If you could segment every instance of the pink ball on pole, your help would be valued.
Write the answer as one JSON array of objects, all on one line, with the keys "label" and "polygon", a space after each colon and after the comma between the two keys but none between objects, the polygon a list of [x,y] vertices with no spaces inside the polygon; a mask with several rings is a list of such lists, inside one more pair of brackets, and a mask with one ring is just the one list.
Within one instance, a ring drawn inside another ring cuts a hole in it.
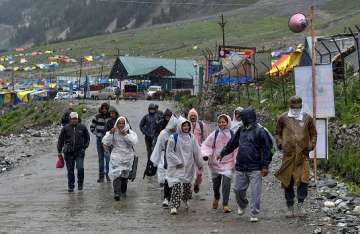
[{"label": "pink ball on pole", "polygon": [[299,33],[305,30],[308,25],[308,22],[305,15],[301,13],[297,13],[297,14],[292,15],[289,20],[288,25],[290,30],[295,33]]}]

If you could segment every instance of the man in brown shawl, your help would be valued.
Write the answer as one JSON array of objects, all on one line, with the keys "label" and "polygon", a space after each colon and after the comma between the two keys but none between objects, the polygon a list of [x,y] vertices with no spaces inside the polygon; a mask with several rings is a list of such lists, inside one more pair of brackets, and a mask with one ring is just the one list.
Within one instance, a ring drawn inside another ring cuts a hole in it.
[{"label": "man in brown shawl", "polygon": [[[311,116],[302,111],[302,99],[297,96],[293,96],[290,100],[290,107],[289,111],[281,115],[278,119],[276,127],[276,139],[279,149],[283,151],[282,166],[276,174],[276,177],[280,180],[285,191],[285,196],[288,209],[286,216],[290,218],[296,216],[303,217],[307,214],[303,206],[304,201],[307,196],[307,193],[310,174],[309,161],[309,152],[315,148],[317,139],[317,133],[314,120]],[[297,197],[298,201],[297,208],[297,213],[295,216],[294,206],[294,197],[295,199],[294,185],[297,185]]]}]

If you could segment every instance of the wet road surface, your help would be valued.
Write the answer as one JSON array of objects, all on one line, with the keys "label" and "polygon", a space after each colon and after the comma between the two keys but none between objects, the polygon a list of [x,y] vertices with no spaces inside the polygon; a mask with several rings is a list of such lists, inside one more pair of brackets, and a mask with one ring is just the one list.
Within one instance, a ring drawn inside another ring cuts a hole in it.
[{"label": "wet road surface", "polygon": [[[222,209],[216,210],[211,210],[212,194],[209,178],[205,178],[199,194],[194,195],[188,211],[181,207],[177,216],[170,216],[169,211],[161,208],[162,197],[156,177],[143,180],[142,175],[146,163],[145,144],[138,127],[140,120],[147,111],[148,101],[121,101],[117,107],[120,113],[128,117],[132,126],[138,134],[140,141],[136,147],[137,154],[140,158],[138,170],[138,176],[135,182],[129,182],[127,198],[118,202],[114,201],[111,182],[99,184],[96,182],[98,175],[98,164],[95,141],[93,136],[91,145],[86,152],[85,165],[85,176],[84,191],[76,191],[71,195],[67,191],[66,169],[55,169],[57,151],[55,144],[51,151],[38,155],[28,162],[5,174],[0,176],[0,233],[280,233],[311,233],[304,220],[287,220],[284,216],[284,202],[283,193],[280,186],[272,175],[265,179],[263,192],[262,211],[259,223],[254,224],[250,223],[248,214],[240,218],[236,213],[235,201],[232,195],[229,205],[235,210],[229,214],[223,214]],[[159,102],[160,110],[169,107],[175,108],[172,104],[165,102]]]}]

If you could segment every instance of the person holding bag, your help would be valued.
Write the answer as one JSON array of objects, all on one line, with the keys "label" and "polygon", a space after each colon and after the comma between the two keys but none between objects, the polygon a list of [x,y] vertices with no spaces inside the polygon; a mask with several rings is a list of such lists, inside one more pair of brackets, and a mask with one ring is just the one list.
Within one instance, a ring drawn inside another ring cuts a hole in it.
[{"label": "person holding bag", "polygon": [[112,149],[110,159],[110,163],[109,174],[113,181],[114,197],[115,201],[119,201],[121,197],[126,197],[127,185],[129,178],[133,173],[134,161],[136,164],[134,146],[138,141],[138,137],[136,133],[130,129],[130,126],[126,118],[122,116],[117,119],[115,126],[115,131],[108,131],[102,140],[105,150],[108,150],[110,146]]},{"label": "person holding bag", "polygon": [[78,183],[78,189],[79,191],[83,190],[84,176],[84,166],[85,150],[88,148],[90,140],[90,136],[88,131],[85,125],[79,123],[79,117],[77,112],[71,112],[69,116],[70,118],[70,123],[63,127],[59,136],[58,141],[57,147],[58,151],[58,157],[60,161],[64,154],[65,161],[67,170],[68,184],[68,192],[73,193],[75,186],[75,176],[74,171],[76,166],[77,171]]}]

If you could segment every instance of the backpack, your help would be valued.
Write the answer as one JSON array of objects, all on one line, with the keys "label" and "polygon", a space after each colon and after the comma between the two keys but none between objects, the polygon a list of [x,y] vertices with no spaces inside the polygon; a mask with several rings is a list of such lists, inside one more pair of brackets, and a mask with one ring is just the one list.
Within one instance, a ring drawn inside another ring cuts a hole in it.
[{"label": "backpack", "polygon": [[[216,140],[220,131],[218,128],[215,132],[215,135],[213,143],[213,150],[215,148]],[[234,134],[235,133],[231,130],[230,129],[231,138],[233,138]]]},{"label": "backpack", "polygon": [[271,157],[276,154],[277,154],[279,150],[278,151],[277,145],[275,139],[268,129],[259,124],[258,123],[256,130],[255,129],[256,133],[256,139],[258,139],[260,135],[260,129],[264,129],[268,138],[268,139],[270,143],[271,153]]}]

